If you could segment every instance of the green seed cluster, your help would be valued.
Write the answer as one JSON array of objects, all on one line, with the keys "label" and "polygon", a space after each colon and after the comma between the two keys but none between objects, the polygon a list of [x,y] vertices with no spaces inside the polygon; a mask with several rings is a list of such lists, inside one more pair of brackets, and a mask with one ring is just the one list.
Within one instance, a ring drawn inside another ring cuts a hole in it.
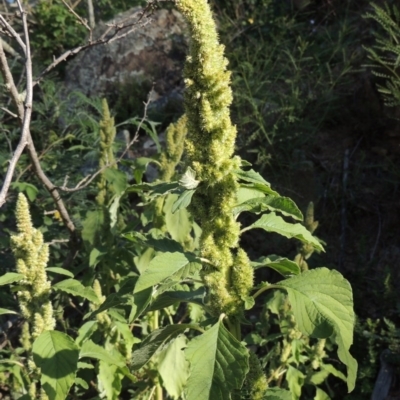
[{"label": "green seed cluster", "polygon": [[20,308],[23,316],[29,323],[32,329],[31,334],[34,341],[43,331],[54,329],[55,322],[52,305],[49,298],[51,284],[47,279],[46,268],[49,257],[49,251],[48,246],[44,242],[42,233],[33,227],[29,210],[28,202],[25,196],[19,193],[16,209],[16,215],[18,234],[11,236],[11,247],[16,260],[16,266],[17,272],[23,275],[24,279],[19,282],[20,289],[17,293]]},{"label": "green seed cluster", "polygon": [[186,151],[189,165],[196,173],[196,179],[201,182],[192,201],[191,212],[202,228],[201,245],[201,256],[209,261],[208,267],[203,270],[203,279],[209,290],[209,305],[215,314],[225,313],[230,316],[239,315],[243,309],[243,298],[247,296],[253,284],[253,271],[246,253],[242,250],[237,250],[239,240],[240,226],[233,217],[232,209],[236,204],[236,196],[238,185],[234,171],[240,167],[240,159],[233,156],[237,129],[231,123],[229,107],[232,101],[232,92],[230,86],[230,72],[226,69],[228,62],[224,55],[224,46],[219,43],[216,28],[209,5],[206,0],[176,0],[177,9],[186,17],[189,27],[191,40],[190,53],[187,58],[184,73],[186,87],[185,96],[185,104],[187,123]]}]

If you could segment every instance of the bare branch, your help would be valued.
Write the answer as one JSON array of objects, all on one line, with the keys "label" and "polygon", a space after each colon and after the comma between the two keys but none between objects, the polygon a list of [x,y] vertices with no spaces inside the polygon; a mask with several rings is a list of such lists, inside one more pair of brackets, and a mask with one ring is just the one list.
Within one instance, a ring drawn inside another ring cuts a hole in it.
[{"label": "bare branch", "polygon": [[22,48],[25,55],[26,57],[26,44],[25,44],[20,36],[12,27],[0,13],[0,25],[9,32],[10,36],[14,37]]},{"label": "bare branch", "polygon": [[[153,12],[153,7],[156,2],[152,1],[142,10],[135,13],[131,16],[118,23],[107,25],[110,27],[98,38],[92,41],[91,34],[90,35],[88,43],[67,51],[58,57],[37,76],[33,83],[33,87],[40,83],[44,76],[52,70],[59,64],[65,61],[70,57],[75,55],[84,50],[99,45],[108,44],[116,40],[119,40],[133,32],[139,28],[143,28],[152,21],[150,18]],[[126,23],[134,18],[138,18],[134,22]],[[125,31],[122,34],[121,31]],[[90,28],[90,32],[92,32]]]},{"label": "bare branch", "polygon": [[63,3],[67,8],[75,17],[89,32],[91,36],[91,34],[92,30],[87,23],[87,21],[78,15],[69,4],[64,1],[66,0],[62,0]]},{"label": "bare branch", "polygon": [[[18,110],[18,117],[23,127],[25,120],[24,116],[25,112],[17,89],[14,82],[3,48],[1,41],[0,44],[0,68],[6,83],[6,87],[10,93],[15,104]],[[0,208],[5,203],[7,194],[12,181],[13,175],[18,161],[28,141],[29,130],[23,129],[19,143],[9,163],[9,165],[0,194]]]}]

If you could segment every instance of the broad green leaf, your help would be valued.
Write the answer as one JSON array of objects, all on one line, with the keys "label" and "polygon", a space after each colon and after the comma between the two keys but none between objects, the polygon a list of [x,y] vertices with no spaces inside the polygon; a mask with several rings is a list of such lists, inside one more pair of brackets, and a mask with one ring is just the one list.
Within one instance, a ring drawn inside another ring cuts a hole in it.
[{"label": "broad green leaf", "polygon": [[83,286],[80,282],[74,279],[67,279],[53,285],[52,288],[56,290],[60,290],[75,296],[83,297],[95,304],[99,304],[100,301],[92,288]]},{"label": "broad green leaf", "polygon": [[75,340],[75,342],[79,347],[86,340],[90,338],[93,333],[97,330],[98,326],[97,321],[88,321],[81,326],[78,331],[78,336]]},{"label": "broad green leaf", "polygon": [[239,188],[243,188],[252,189],[253,191],[257,191],[262,194],[266,195],[279,196],[279,193],[278,193],[270,188],[270,186],[264,184],[258,183],[253,183],[247,184],[241,183]]},{"label": "broad green leaf", "polygon": [[153,247],[155,250],[165,252],[184,252],[182,245],[176,241],[172,239],[164,237],[159,239],[155,238],[148,234],[146,235],[136,232],[130,232],[122,235],[126,239],[135,243],[139,243],[143,245]]},{"label": "broad green leaf", "polygon": [[286,216],[291,217],[299,221],[303,221],[303,215],[295,203],[291,199],[287,197],[275,196],[268,196],[262,197],[252,198],[242,203],[237,205],[233,210],[234,214],[237,215],[242,212],[245,211],[256,213],[260,213],[268,210],[271,211],[276,211],[281,213]]},{"label": "broad green leaf", "polygon": [[274,286],[286,289],[298,326],[304,334],[320,338],[330,337],[334,332],[334,339],[338,346],[338,357],[347,367],[347,383],[349,392],[354,389],[357,369],[357,362],[348,351],[352,344],[355,319],[353,308],[353,298],[350,284],[339,272],[325,268],[317,268],[280,282]]},{"label": "broad green leaf", "polygon": [[133,296],[131,295],[124,295],[122,296],[117,293],[111,293],[111,294],[107,296],[105,300],[96,310],[85,315],[84,319],[92,318],[96,316],[98,314],[104,311],[117,306],[125,304],[129,304]]},{"label": "broad green leaf", "polygon": [[186,171],[182,177],[179,181],[179,184],[183,187],[188,190],[196,189],[200,182],[201,181],[196,180],[195,177],[196,174],[194,170],[190,167],[188,167]]},{"label": "broad green leaf", "polygon": [[309,383],[311,383],[316,386],[322,384],[330,374],[331,374],[345,382],[347,381],[346,376],[341,372],[336,369],[333,365],[329,364],[322,364],[320,370],[313,373],[309,379]]},{"label": "broad green leaf", "polygon": [[25,192],[30,202],[32,202],[36,199],[38,192],[39,194],[39,189],[35,186],[29,183],[23,182],[13,182],[11,185],[12,188],[16,188],[19,192]]},{"label": "broad green leaf", "polygon": [[172,291],[168,291],[163,293],[155,299],[147,310],[148,311],[153,311],[162,309],[170,306],[178,302],[189,302],[194,303],[202,306],[205,294],[205,290],[203,287],[195,290],[186,291],[182,290]]},{"label": "broad green leaf", "polygon": [[3,309],[5,308],[0,308],[0,315],[9,314],[19,314],[16,312],[11,310]]},{"label": "broad green leaf", "polygon": [[75,380],[75,384],[80,386],[84,389],[89,389],[89,385],[86,381],[79,377],[76,377]]},{"label": "broad green leaf", "polygon": [[299,370],[290,365],[289,364],[286,374],[286,380],[288,384],[292,397],[293,400],[299,400],[301,395],[302,389],[302,387],[304,384],[305,377],[303,373]]},{"label": "broad green leaf", "polygon": [[135,289],[135,293],[136,293],[160,283],[165,279],[171,276],[186,267],[192,262],[194,261],[191,257],[183,253],[171,253],[167,252],[158,255],[151,260],[148,266],[139,277]]},{"label": "broad green leaf", "polygon": [[110,224],[111,232],[115,233],[116,226],[118,218],[118,211],[120,203],[121,197],[121,195],[116,195],[113,199],[111,204],[109,208]]},{"label": "broad green leaf", "polygon": [[180,335],[165,349],[162,350],[158,356],[158,365],[157,369],[162,379],[163,385],[171,398],[176,399],[180,398],[188,376],[189,365],[185,357],[184,349],[187,343],[187,339],[184,335]]},{"label": "broad green leaf", "polygon": [[271,255],[267,257],[262,257],[255,261],[250,263],[254,269],[257,269],[265,266],[273,269],[284,276],[294,275],[298,275],[300,272],[300,268],[297,263],[286,258],[275,255]]},{"label": "broad green leaf", "polygon": [[79,355],[79,360],[86,357],[101,360],[107,363],[121,367],[125,367],[125,360],[123,356],[119,353],[115,351],[111,352],[89,340],[87,340],[82,346]]},{"label": "broad green leaf", "polygon": [[171,210],[173,214],[178,211],[182,209],[185,209],[190,205],[192,197],[195,192],[195,190],[186,190],[181,193],[173,204]]},{"label": "broad green leaf", "polygon": [[331,400],[331,399],[327,393],[321,389],[320,388],[316,388],[316,397],[315,395],[314,400]]},{"label": "broad green leaf", "polygon": [[34,341],[32,349],[33,357],[35,363],[41,370],[41,386],[45,391],[50,400],[64,400],[75,380],[75,375],[77,370],[77,366],[79,354],[79,349],[71,338],[64,333],[56,331],[45,331]]},{"label": "broad green leaf", "polygon": [[102,174],[105,178],[107,181],[112,187],[113,192],[118,196],[122,194],[125,190],[127,187],[127,178],[125,173],[115,168],[106,168],[102,173]]},{"label": "broad green leaf", "polygon": [[139,339],[134,337],[132,332],[128,324],[123,322],[115,321],[114,323],[118,330],[121,334],[125,343],[125,345],[127,349],[131,350],[133,346],[135,343],[139,343],[140,341]]},{"label": "broad green leaf", "polygon": [[136,319],[144,312],[151,300],[152,294],[152,289],[150,286],[149,288],[133,294],[132,298],[129,304],[131,305],[131,309],[130,314],[128,318],[128,322],[131,323]]},{"label": "broad green leaf", "polygon": [[265,195],[261,192],[255,189],[244,187],[239,187],[236,194],[238,204],[241,204],[251,200],[254,199],[260,198],[261,199],[265,198]]},{"label": "broad green leaf", "polygon": [[295,238],[303,242],[312,244],[317,250],[325,251],[324,250],[320,242],[302,225],[298,223],[288,223],[284,221],[282,217],[278,216],[274,213],[261,215],[260,219],[248,227],[243,229],[242,232],[252,229],[257,228],[263,229],[268,232],[274,232],[288,238]]},{"label": "broad green leaf", "polygon": [[99,364],[98,383],[99,388],[100,392],[100,396],[109,400],[116,400],[120,399],[120,394],[122,387],[121,381],[124,376],[119,372],[119,368],[117,366],[101,360]]},{"label": "broad green leaf", "polygon": [[26,277],[22,274],[11,272],[9,272],[4,275],[0,277],[0,286],[4,285],[9,284],[23,280]]},{"label": "broad green leaf", "polygon": [[179,188],[180,186],[178,182],[155,182],[151,183],[145,183],[132,185],[131,184],[127,190],[127,192],[136,192],[141,193],[144,191],[149,191],[154,195],[163,195],[171,192]]},{"label": "broad green leaf", "polygon": [[87,211],[85,220],[83,222],[82,239],[88,242],[93,245],[95,240],[97,236],[102,230],[104,223],[104,212],[101,208],[97,210],[91,211]]},{"label": "broad green leaf", "polygon": [[270,186],[270,185],[260,174],[256,172],[252,169],[251,169],[247,171],[240,170],[236,170],[235,173],[238,177],[240,179],[247,182],[264,184],[265,185]]},{"label": "broad green leaf", "polygon": [[190,234],[192,224],[190,220],[188,211],[185,209],[181,209],[173,214],[172,208],[177,198],[177,194],[169,194],[165,200],[164,206],[163,210],[165,214],[165,221],[166,227],[168,232],[174,240],[180,243],[184,243],[187,239]]},{"label": "broad green leaf", "polygon": [[191,327],[191,325],[183,324],[177,325],[168,325],[165,327],[154,331],[143,340],[139,348],[134,351],[132,355],[132,359],[131,370],[137,370],[144,366],[158,350],[170,341],[175,338],[182,333],[187,329]]},{"label": "broad green leaf", "polygon": [[154,163],[159,165],[159,162],[153,159],[146,157],[139,157],[130,162],[131,166],[133,166],[133,171],[136,183],[142,183],[143,175],[146,171],[148,166],[150,163]]},{"label": "broad green leaf", "polygon": [[278,388],[269,388],[266,393],[266,394],[263,398],[263,400],[292,400],[292,396],[290,392],[289,391]]},{"label": "broad green leaf", "polygon": [[46,272],[52,272],[54,273],[63,275],[68,276],[72,278],[74,277],[74,274],[70,271],[60,267],[47,267],[46,270]]},{"label": "broad green leaf", "polygon": [[92,267],[96,266],[100,260],[103,255],[107,254],[106,252],[102,252],[98,249],[97,248],[93,248],[90,253],[89,258],[89,266]]},{"label": "broad green leaf", "polygon": [[190,365],[190,373],[186,387],[186,400],[230,400],[232,391],[241,388],[246,375],[249,369],[248,362],[249,354],[245,346],[231,335],[223,325],[220,321],[203,334],[192,339],[189,343],[185,352]]}]

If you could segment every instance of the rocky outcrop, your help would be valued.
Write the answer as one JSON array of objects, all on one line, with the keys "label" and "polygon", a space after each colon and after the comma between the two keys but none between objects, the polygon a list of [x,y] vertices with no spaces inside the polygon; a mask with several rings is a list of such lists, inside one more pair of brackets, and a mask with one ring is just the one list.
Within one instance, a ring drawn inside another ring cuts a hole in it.
[{"label": "rocky outcrop", "polygon": [[[88,96],[107,96],[107,98],[116,99],[120,91],[135,84],[140,85],[146,84],[147,91],[154,83],[154,89],[152,93],[153,104],[163,108],[170,100],[181,101],[182,83],[182,70],[186,52],[187,42],[185,34],[186,27],[182,16],[175,10],[160,9],[155,11],[151,18],[152,22],[123,37],[108,44],[93,47],[77,55],[75,59],[68,64],[66,71],[66,86],[68,92],[78,90]],[[113,21],[99,24],[96,28],[93,37],[98,37],[107,30],[110,24],[117,24],[130,18],[132,22],[124,22],[130,24],[139,18],[141,8],[135,8],[117,16]]]}]

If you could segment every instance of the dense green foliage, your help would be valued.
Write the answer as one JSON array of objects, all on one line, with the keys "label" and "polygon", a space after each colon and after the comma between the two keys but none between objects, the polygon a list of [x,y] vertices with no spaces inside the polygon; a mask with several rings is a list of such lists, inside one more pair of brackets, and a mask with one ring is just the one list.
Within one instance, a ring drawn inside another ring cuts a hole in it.
[{"label": "dense green foliage", "polygon": [[[7,333],[0,357],[0,388],[15,399],[164,399],[283,399],[287,400],[362,399],[371,394],[378,371],[381,351],[388,350],[391,365],[398,365],[399,331],[394,322],[399,318],[399,299],[390,269],[379,280],[384,295],[373,293],[383,311],[374,314],[357,307],[371,289],[365,283],[366,269],[354,275],[353,290],[358,321],[352,346],[355,321],[350,271],[315,267],[326,263],[324,249],[333,248],[314,235],[319,223],[314,220],[313,198],[300,199],[305,216],[291,199],[276,192],[291,190],[281,183],[294,169],[311,173],[309,151],[323,129],[342,127],[340,120],[357,121],[352,104],[354,79],[370,68],[379,78],[378,87],[391,111],[383,115],[396,118],[399,82],[397,69],[398,9],[392,6],[359,8],[353,1],[342,4],[264,0],[216,0],[212,2],[225,51],[219,43],[206,1],[177,0],[176,5],[188,20],[192,41],[185,69],[185,115],[167,128],[165,147],[153,157],[119,158],[126,145],[119,139],[113,113],[130,119],[123,125],[158,140],[155,121],[141,120],[142,109],[127,117],[123,99],[109,104],[106,99],[88,99],[76,92],[71,100],[59,96],[60,76],[46,79],[35,93],[35,111],[31,128],[43,168],[57,185],[74,185],[90,173],[102,168],[97,178],[83,190],[61,194],[81,238],[73,245],[50,196],[35,176],[25,155],[20,160],[8,201],[0,212],[1,302],[0,315],[12,328],[0,327]],[[53,56],[84,41],[85,31],[59,1],[41,1],[34,9],[33,44],[36,65],[40,70]],[[4,110],[0,110],[3,133],[0,139],[0,173],[6,171],[10,147],[18,143],[19,127]],[[105,19],[141,2],[100,0],[96,5],[96,18]],[[148,183],[145,173],[149,165],[157,166],[159,179]],[[332,235],[326,235],[327,216],[321,215],[324,222],[318,233],[340,246]],[[387,177],[397,189],[399,172],[395,167]],[[370,41],[360,42],[359,27],[371,32]],[[344,205],[324,211],[338,220]],[[85,17],[87,12],[82,2],[75,10]],[[274,188],[262,177],[269,172]],[[2,104],[8,104],[7,93],[2,93]],[[258,172],[244,158],[250,158]]]}]

